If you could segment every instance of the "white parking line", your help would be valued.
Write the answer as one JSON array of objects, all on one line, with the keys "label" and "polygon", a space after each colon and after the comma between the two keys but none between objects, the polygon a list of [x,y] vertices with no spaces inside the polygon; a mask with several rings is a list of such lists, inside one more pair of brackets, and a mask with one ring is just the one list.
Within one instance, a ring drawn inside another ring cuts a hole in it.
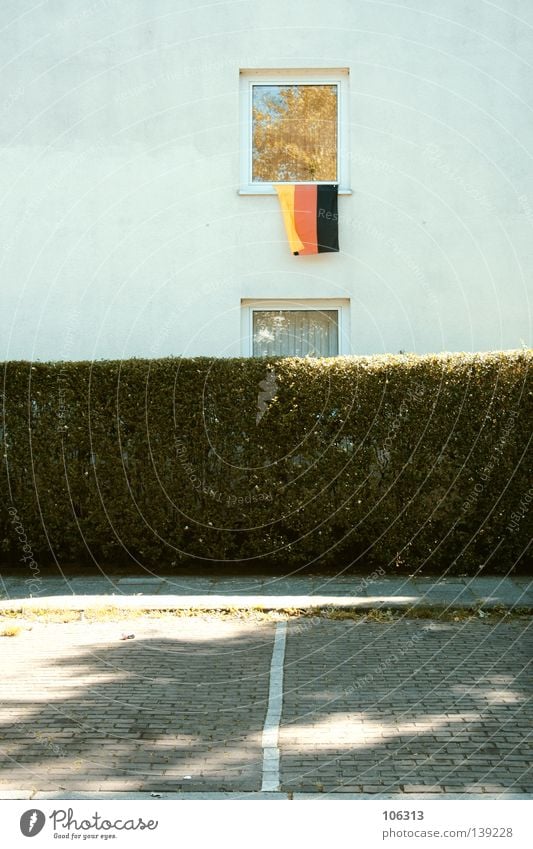
[{"label": "white parking line", "polygon": [[262,784],[261,791],[278,791],[280,786],[280,758],[278,745],[279,731],[282,710],[283,694],[283,678],[287,623],[279,622],[276,626],[275,636],[270,671],[270,680],[268,706],[262,737],[263,759]]}]

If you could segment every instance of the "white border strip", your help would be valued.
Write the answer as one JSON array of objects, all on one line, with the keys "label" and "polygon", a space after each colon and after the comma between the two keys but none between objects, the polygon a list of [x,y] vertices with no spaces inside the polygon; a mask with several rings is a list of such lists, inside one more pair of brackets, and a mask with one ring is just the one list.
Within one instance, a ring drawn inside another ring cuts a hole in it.
[{"label": "white border strip", "polygon": [[261,791],[278,791],[280,786],[280,755],[278,745],[283,698],[283,678],[287,622],[278,622],[276,628],[270,671],[270,681],[267,713],[262,735],[263,761],[262,784]]}]

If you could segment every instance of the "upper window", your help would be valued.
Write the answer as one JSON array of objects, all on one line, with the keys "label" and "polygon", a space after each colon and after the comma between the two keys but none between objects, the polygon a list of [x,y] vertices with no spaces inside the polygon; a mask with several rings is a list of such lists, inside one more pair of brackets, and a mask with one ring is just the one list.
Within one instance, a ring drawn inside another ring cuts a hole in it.
[{"label": "upper window", "polygon": [[337,136],[338,94],[337,85],[305,84],[252,85],[252,182],[266,182],[337,181]]},{"label": "upper window", "polygon": [[246,193],[274,193],[273,183],[337,183],[340,191],[347,191],[346,156],[347,121],[346,112],[346,94],[347,72],[338,70],[294,71],[241,71],[241,106],[242,136],[241,190]]}]

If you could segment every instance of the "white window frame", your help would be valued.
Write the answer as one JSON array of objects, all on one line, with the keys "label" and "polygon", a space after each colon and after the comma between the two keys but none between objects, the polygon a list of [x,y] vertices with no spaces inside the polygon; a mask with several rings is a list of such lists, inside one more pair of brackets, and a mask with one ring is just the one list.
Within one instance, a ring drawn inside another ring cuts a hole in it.
[{"label": "white window frame", "polygon": [[[252,182],[252,141],[253,133],[252,110],[252,90],[254,85],[295,85],[300,84],[337,85],[337,180],[333,182],[338,185],[339,194],[351,194],[350,184],[348,146],[349,142],[348,91],[349,72],[347,68],[334,69],[240,69],[240,117],[241,131],[240,186],[239,195],[272,195],[276,193],[271,182]],[[332,181],[301,181],[299,184],[331,183]]]},{"label": "white window frame", "polygon": [[242,298],[241,303],[241,349],[243,357],[253,357],[253,321],[254,313],[259,311],[292,310],[296,311],[309,310],[323,311],[328,310],[337,311],[338,317],[337,327],[338,331],[338,356],[350,355],[350,298],[280,299],[250,299]]}]

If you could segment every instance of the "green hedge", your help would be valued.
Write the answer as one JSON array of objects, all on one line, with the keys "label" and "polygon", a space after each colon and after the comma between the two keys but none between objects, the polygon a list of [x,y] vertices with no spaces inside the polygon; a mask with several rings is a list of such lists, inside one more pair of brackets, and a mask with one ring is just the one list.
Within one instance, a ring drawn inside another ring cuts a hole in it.
[{"label": "green hedge", "polygon": [[202,563],[246,561],[251,569],[278,563],[283,572],[301,565],[353,565],[365,572],[374,568],[467,573],[525,568],[531,527],[528,510],[532,495],[528,457],[531,415],[530,350],[472,355],[342,357],[330,359],[177,359],[55,363],[10,362],[4,365],[2,446],[4,458],[0,535],[4,559],[20,566],[49,562],[103,565],[136,562],[151,569],[194,561]]}]

